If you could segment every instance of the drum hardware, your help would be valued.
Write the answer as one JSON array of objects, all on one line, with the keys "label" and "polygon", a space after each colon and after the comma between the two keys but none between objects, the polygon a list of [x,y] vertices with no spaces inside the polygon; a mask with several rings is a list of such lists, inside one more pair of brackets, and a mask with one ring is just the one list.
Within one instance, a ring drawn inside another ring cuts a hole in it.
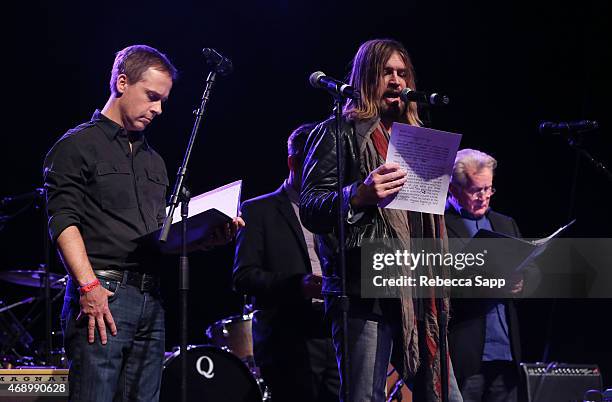
[{"label": "drum hardware", "polygon": [[[10,283],[26,286],[42,288],[44,287],[44,277],[46,273],[44,270],[12,270],[10,271],[4,271],[0,272],[0,279]],[[65,288],[67,276],[62,276],[57,274],[49,273],[50,289],[61,289]]]},{"label": "drum hardware", "polygon": [[23,324],[23,320],[19,320],[13,313],[11,309],[25,303],[19,302],[6,307],[1,299],[0,301],[0,306],[5,306],[1,309],[4,310],[0,314],[0,355],[5,355],[21,356],[21,354],[16,348],[17,344],[21,346],[20,350],[25,354],[32,355],[32,344],[34,339]]},{"label": "drum hardware", "polygon": [[10,355],[5,355],[0,358],[0,369],[13,369],[25,367],[29,367],[36,366],[36,362],[34,358],[30,356],[22,356],[15,354]]},{"label": "drum hardware", "polygon": [[[68,362],[67,357],[65,351],[63,347],[59,347],[50,350],[48,358],[44,350],[36,350],[36,356],[39,356],[39,364],[49,368],[53,368],[62,369],[68,368]],[[63,333],[60,329],[56,331],[52,331],[51,335],[53,340],[53,343],[60,346],[63,342]]]},{"label": "drum hardware", "polygon": [[[44,362],[44,365],[51,368],[64,369],[68,369],[68,362],[65,350],[62,346],[51,350],[49,354],[50,356],[50,360]],[[52,331],[51,335],[53,339],[53,344],[58,345],[63,345],[63,332],[61,329]],[[43,350],[39,355],[44,356]]]},{"label": "drum hardware", "polygon": [[0,231],[4,229],[4,224],[15,219],[32,208],[38,210],[43,209],[44,201],[46,192],[44,188],[37,188],[32,191],[27,193],[4,197],[0,198]]},{"label": "drum hardware", "polygon": [[401,391],[402,389],[405,385],[403,380],[399,379],[400,380],[397,380],[393,386],[393,388],[389,394],[388,399],[387,397],[387,402],[397,401],[401,401],[403,399]]},{"label": "drum hardware", "polygon": [[266,385],[254,360],[252,337],[252,321],[254,310],[252,305],[245,302],[245,307],[242,315],[231,316],[215,322],[207,328],[206,335],[210,342],[217,347],[238,357],[247,367],[256,381],[262,393],[262,400],[265,401],[271,400],[271,392]]},{"label": "drum hardware", "polygon": [[[7,306],[1,307],[0,308],[0,313],[2,313],[20,305],[27,304],[34,302],[37,298],[35,297],[30,297],[20,301]],[[0,300],[0,306],[3,304]]]},{"label": "drum hardware", "polygon": [[64,348],[61,348],[50,350],[51,360],[44,363],[46,367],[61,368],[68,368],[68,362],[66,354]]},{"label": "drum hardware", "polygon": [[[0,278],[10,282],[41,288],[41,297],[34,305],[26,317],[34,311],[34,307],[42,300],[43,308],[45,334],[44,349],[45,361],[52,359],[50,354],[53,348],[52,341],[52,302],[51,289],[63,289],[65,285],[60,282],[63,277],[50,273],[51,247],[46,209],[46,199],[47,193],[45,188],[37,188],[27,193],[0,198],[0,230],[4,229],[3,223],[14,220],[31,209],[39,211],[40,232],[42,248],[43,262],[39,265],[37,270],[22,270],[3,272]],[[36,320],[29,321],[28,326]]]},{"label": "drum hardware", "polygon": [[399,401],[403,401],[408,402],[412,401],[412,393],[410,389],[399,375],[398,371],[392,366],[394,365],[389,364],[387,374],[386,389],[387,397],[386,402]]},{"label": "drum hardware", "polygon": [[13,367],[13,356],[7,355],[6,356],[2,355],[4,356],[0,356],[0,369],[12,369]]},{"label": "drum hardware", "polygon": [[207,338],[216,346],[234,354],[250,367],[255,367],[253,354],[252,333],[252,314],[242,315],[232,316],[218,321],[209,326],[206,332]]},{"label": "drum hardware", "polygon": [[[4,356],[2,364],[3,368],[16,367],[49,366],[66,367],[66,358],[63,349],[51,349],[46,345],[51,345],[50,340],[54,334],[52,330],[47,335],[48,341],[42,344],[42,349],[34,349],[34,339],[28,330],[42,317],[48,318],[46,311],[39,311],[38,306],[50,304],[63,297],[67,277],[55,274],[49,274],[50,281],[49,288],[62,290],[51,298],[43,296],[33,296],[9,305],[0,300],[0,356]],[[11,271],[0,272],[0,280],[20,285],[41,288],[44,292],[46,270],[15,270]],[[31,304],[30,308],[24,316],[17,318],[11,310],[24,304]]]},{"label": "drum hardware", "polygon": [[[45,349],[36,349],[34,339],[28,331],[29,326],[39,318],[37,317],[27,322],[17,319],[9,310],[13,308],[40,298],[32,297],[0,309],[0,368],[6,369],[17,368],[46,367],[67,368],[67,361],[64,349],[60,348],[50,350],[48,356]],[[62,333],[58,331],[52,331],[51,336],[54,338],[62,337]],[[0,299],[0,307],[3,303]]]},{"label": "drum hardware", "polygon": [[246,294],[242,294],[242,302],[243,306],[242,311],[242,315],[248,315],[252,316],[255,311],[255,307],[253,301],[252,303],[251,297]]},{"label": "drum hardware", "polygon": [[2,359],[2,363],[1,368],[6,369],[14,369],[34,367],[39,367],[34,357],[28,356],[24,356],[13,355],[9,356],[4,356]]},{"label": "drum hardware", "polygon": [[262,377],[258,375],[258,376],[255,377],[257,384],[262,393],[262,401],[266,402],[271,401],[272,401],[272,394],[268,387],[266,386],[264,381]]}]

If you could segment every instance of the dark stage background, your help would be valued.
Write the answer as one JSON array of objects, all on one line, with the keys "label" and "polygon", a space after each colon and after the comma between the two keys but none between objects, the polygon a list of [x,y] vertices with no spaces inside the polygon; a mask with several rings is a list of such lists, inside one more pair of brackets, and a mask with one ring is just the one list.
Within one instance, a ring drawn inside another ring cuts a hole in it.
[{"label": "dark stage background", "polygon": [[[23,2],[5,13],[4,42],[4,134],[1,143],[2,197],[28,192],[41,185],[41,166],[45,153],[66,130],[89,119],[95,108],[101,108],[107,99],[109,74],[115,52],[130,44],[145,43],[165,51],[181,72],[162,115],[147,131],[148,139],[166,160],[171,181],[179,165],[193,121],[192,112],[199,103],[207,71],[199,50],[211,46],[234,60],[235,73],[218,81],[193,156],[188,183],[196,194],[237,179],[243,179],[243,200],[276,189],[286,175],[286,136],[299,123],[324,119],[330,112],[330,97],[308,86],[307,76],[318,69],[334,77],[343,77],[348,72],[350,60],[361,41],[378,37],[393,37],[403,42],[411,53],[416,68],[418,89],[446,92],[452,100],[448,109],[431,111],[432,127],[464,134],[461,147],[474,147],[493,154],[499,162],[493,208],[516,218],[525,237],[544,237],[572,217],[578,218],[572,237],[610,237],[612,184],[583,160],[578,166],[575,207],[571,208],[572,181],[575,169],[575,156],[561,137],[541,137],[536,131],[540,120],[596,119],[603,129],[584,138],[586,148],[610,166],[609,66],[604,63],[611,48],[610,14],[606,1],[499,3],[442,1],[366,2],[295,2],[287,0],[231,2],[166,2],[153,0],[146,2]],[[605,300],[523,301],[521,307],[525,361],[541,360],[546,338],[551,342],[550,361],[600,364],[608,384],[612,383],[612,353],[609,334],[610,302]],[[230,290],[233,244],[191,257],[192,275],[190,343],[203,343],[205,329],[214,321],[241,312],[241,298]],[[0,236],[0,270],[33,269],[43,260],[41,214],[33,209],[4,224]],[[164,280],[167,308],[168,348],[178,343],[176,290],[177,262],[169,259]],[[34,293],[32,289],[1,282],[0,299],[11,303]],[[18,317],[26,313],[27,307],[13,309]],[[36,324],[32,334],[43,337]],[[53,306],[59,315],[60,301]]]}]

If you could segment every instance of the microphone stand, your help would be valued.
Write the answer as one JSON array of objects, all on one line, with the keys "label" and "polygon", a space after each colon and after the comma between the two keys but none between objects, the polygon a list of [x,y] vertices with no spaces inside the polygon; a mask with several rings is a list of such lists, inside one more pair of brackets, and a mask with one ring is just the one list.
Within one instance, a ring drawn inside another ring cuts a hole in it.
[{"label": "microphone stand", "polygon": [[[567,135],[567,144],[576,151],[574,173],[573,171],[572,185],[570,195],[570,202],[568,214],[568,220],[574,219],[574,208],[575,208],[578,179],[581,157],[585,159],[598,171],[602,173],[612,184],[612,173],[603,162],[594,158],[586,149],[582,147],[582,138],[579,134],[584,130],[572,130]],[[549,360],[552,341],[552,337],[554,326],[554,315],[555,315],[557,299],[553,299],[547,324],[545,342],[543,354],[541,361],[547,363]]]},{"label": "microphone stand", "polygon": [[181,254],[179,260],[179,292],[180,352],[181,382],[180,386],[181,392],[180,401],[187,402],[187,350],[188,328],[187,320],[188,312],[189,270],[189,264],[187,248],[187,228],[188,206],[190,198],[189,193],[184,186],[184,182],[190,157],[212,89],[218,72],[214,65],[207,78],[199,109],[194,112],[196,117],[183,161],[177,175],[175,185],[169,203],[170,209],[164,221],[158,240],[162,244],[166,242],[172,224],[173,216],[179,202],[181,203],[181,217],[182,221],[181,228]]},{"label": "microphone stand", "polygon": [[52,337],[52,303],[50,289],[50,248],[51,250],[48,228],[48,217],[46,205],[46,189],[44,188],[39,189],[40,208],[43,221],[42,229],[43,243],[43,262],[42,266],[45,272],[44,277],[44,289],[45,311],[45,336],[46,334],[45,361],[47,365],[51,360],[51,351],[53,350]]},{"label": "microphone stand", "polygon": [[447,352],[447,313],[444,309],[444,293],[438,298],[436,298],[436,306],[438,313],[439,342],[440,364],[441,394],[441,402],[449,402],[449,382]]},{"label": "microphone stand", "polygon": [[[440,367],[441,395],[441,402],[449,402],[449,369],[447,356],[448,356],[447,334],[448,330],[448,312],[445,310],[444,301],[446,295],[443,288],[440,295],[434,293],[436,310],[437,310],[438,337],[439,345]],[[429,112],[429,104],[425,104],[429,125],[432,124],[431,114]],[[406,101],[406,107],[408,107],[408,103]],[[421,103],[420,106],[424,106]]]},{"label": "microphone stand", "polygon": [[570,136],[568,139],[568,144],[577,151],[579,155],[583,157],[591,163],[594,168],[605,175],[608,180],[612,183],[612,173],[606,166],[602,161],[596,159],[585,149],[581,146],[582,142],[581,138],[574,136]]},{"label": "microphone stand", "polygon": [[344,193],[343,191],[345,162],[344,157],[344,144],[341,133],[342,111],[342,106],[344,102],[344,98],[338,90],[337,92],[332,94],[334,98],[335,131],[336,141],[336,151],[337,159],[336,163],[338,179],[337,184],[338,220],[338,239],[339,267],[341,279],[341,294],[338,296],[341,313],[342,337],[342,355],[341,376],[343,383],[343,393],[342,398],[345,402],[350,400],[349,358],[348,347],[348,322],[349,300],[346,290],[346,242],[345,225],[347,212],[344,206]]},{"label": "microphone stand", "polygon": [[[449,402],[449,369],[447,356],[448,352],[447,336],[448,328],[448,312],[445,310],[444,301],[446,295],[443,288],[440,295],[436,294],[434,291],[433,297],[435,298],[435,305],[437,312],[438,336],[439,345],[440,367],[441,395],[441,402]],[[432,121],[431,115],[429,111],[430,104],[424,104],[427,108],[425,109],[427,114],[427,121],[431,127]],[[408,102],[406,102],[406,107],[408,107]],[[423,104],[419,104],[419,106],[423,106]]]}]

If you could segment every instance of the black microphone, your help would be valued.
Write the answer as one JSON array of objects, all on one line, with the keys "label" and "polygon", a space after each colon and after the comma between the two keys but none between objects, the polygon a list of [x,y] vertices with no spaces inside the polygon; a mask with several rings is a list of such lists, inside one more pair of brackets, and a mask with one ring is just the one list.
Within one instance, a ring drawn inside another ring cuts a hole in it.
[{"label": "black microphone", "polygon": [[214,71],[222,75],[226,75],[230,74],[233,70],[233,66],[231,61],[227,58],[218,53],[217,51],[211,48],[202,48],[202,53],[207,61],[208,65],[212,67]]},{"label": "black microphone", "polygon": [[555,135],[573,133],[578,133],[592,131],[598,129],[599,125],[597,121],[585,120],[581,120],[579,121],[557,122],[548,122],[550,121],[542,122],[539,126],[539,130],[540,134],[549,135]]},{"label": "black microphone", "polygon": [[448,105],[450,101],[449,97],[445,95],[434,93],[429,94],[424,92],[414,90],[410,88],[405,88],[400,91],[400,98],[405,102],[411,102],[424,103],[434,105]]},{"label": "black microphone", "polygon": [[326,90],[334,95],[339,95],[346,98],[355,99],[360,99],[359,92],[349,85],[343,82],[330,77],[320,71],[318,71],[311,74],[309,79],[310,84],[315,88],[322,88]]}]

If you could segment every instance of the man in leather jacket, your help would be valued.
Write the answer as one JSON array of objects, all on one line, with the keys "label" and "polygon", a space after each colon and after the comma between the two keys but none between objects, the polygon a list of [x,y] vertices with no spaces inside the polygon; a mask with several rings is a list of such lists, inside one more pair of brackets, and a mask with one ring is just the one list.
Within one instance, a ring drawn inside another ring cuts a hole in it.
[{"label": "man in leather jacket", "polygon": [[[441,401],[441,385],[437,314],[430,299],[413,299],[410,294],[399,299],[369,299],[361,297],[361,242],[376,239],[396,239],[408,249],[412,238],[445,239],[444,216],[377,208],[380,204],[397,193],[405,183],[407,173],[397,164],[385,163],[390,130],[394,122],[420,125],[416,105],[403,103],[398,94],[405,87],[415,88],[414,71],[409,57],[403,45],[393,40],[383,39],[364,42],[355,56],[349,84],[359,91],[361,99],[348,101],[344,108],[340,134],[344,149],[344,209],[347,213],[346,227],[346,285],[349,298],[348,344],[349,372],[341,374],[341,396],[346,386],[346,374],[349,378],[349,401],[385,401],[386,371],[390,360],[413,389],[415,400]],[[329,119],[316,127],[307,140],[301,194],[300,213],[304,226],[316,234],[323,271],[323,283],[327,312],[332,320],[332,333],[339,368],[343,367],[341,314],[338,301],[341,285],[338,267],[338,243],[336,226],[338,221],[335,120]],[[461,401],[451,368],[448,372],[450,401]],[[444,299],[444,309],[448,312],[448,300]]]}]

